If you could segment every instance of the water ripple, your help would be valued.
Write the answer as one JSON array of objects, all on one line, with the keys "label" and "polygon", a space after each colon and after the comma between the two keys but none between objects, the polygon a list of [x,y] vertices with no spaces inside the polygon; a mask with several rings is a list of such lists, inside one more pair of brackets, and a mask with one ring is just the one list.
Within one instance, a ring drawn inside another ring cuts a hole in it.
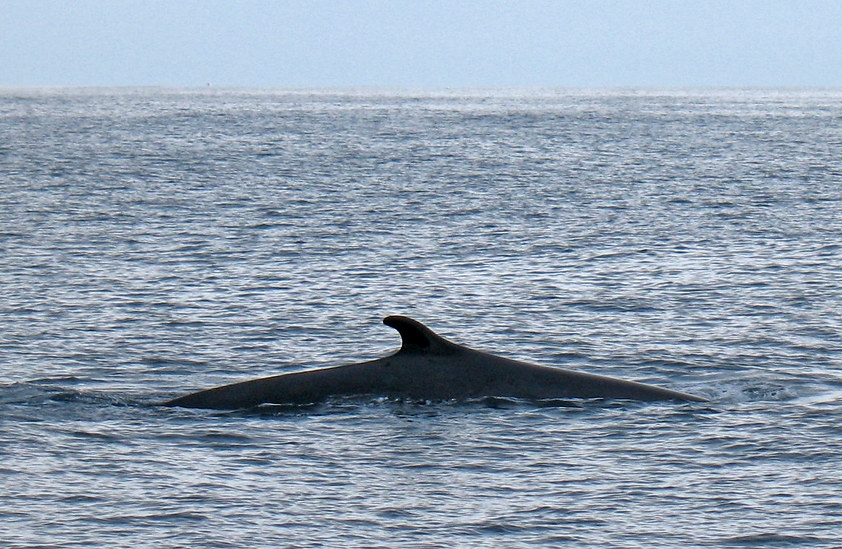
[{"label": "water ripple", "polygon": [[[575,545],[609,547],[835,547],[840,524],[839,418],[842,321],[838,267],[842,258],[840,95],[832,91],[602,91],[357,93],[262,90],[0,90],[0,97],[0,200],[0,519],[5,547],[138,546],[142,547],[395,547]],[[547,401],[542,407],[498,398],[469,403],[414,403],[378,399],[230,412],[175,410],[154,405],[179,393],[243,379],[373,358],[395,350],[400,340],[379,322],[387,314],[412,314],[455,341],[514,358],[686,389],[713,400],[699,405]]]}]

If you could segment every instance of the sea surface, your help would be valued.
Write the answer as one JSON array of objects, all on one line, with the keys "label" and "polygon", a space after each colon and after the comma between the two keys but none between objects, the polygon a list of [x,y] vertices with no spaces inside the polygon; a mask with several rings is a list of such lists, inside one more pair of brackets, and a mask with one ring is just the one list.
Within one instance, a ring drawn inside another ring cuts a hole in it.
[{"label": "sea surface", "polygon": [[[223,90],[208,89],[0,89],[0,546],[10,548],[522,547],[838,547],[842,538],[842,90]],[[390,314],[410,315],[455,342],[508,357],[650,383],[707,397],[710,403],[646,403],[591,400],[560,406],[492,399],[474,402],[406,402],[375,395],[296,408],[268,407],[228,412],[160,407],[157,403],[195,390],[262,376],[373,359],[396,350],[400,337],[380,320]]]}]

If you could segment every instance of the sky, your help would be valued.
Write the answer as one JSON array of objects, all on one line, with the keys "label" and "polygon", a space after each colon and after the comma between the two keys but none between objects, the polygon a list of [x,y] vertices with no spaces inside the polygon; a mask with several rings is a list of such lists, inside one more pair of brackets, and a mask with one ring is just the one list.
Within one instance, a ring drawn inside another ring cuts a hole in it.
[{"label": "sky", "polygon": [[433,88],[500,87],[702,87],[706,86],[819,87],[842,86],[842,0],[254,0],[0,0],[0,87],[79,86],[229,86],[303,88],[340,87],[429,87]]}]

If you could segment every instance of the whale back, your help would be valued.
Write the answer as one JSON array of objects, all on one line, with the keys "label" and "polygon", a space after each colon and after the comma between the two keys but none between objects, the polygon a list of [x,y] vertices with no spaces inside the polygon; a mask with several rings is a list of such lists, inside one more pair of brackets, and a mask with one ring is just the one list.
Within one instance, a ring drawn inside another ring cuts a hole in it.
[{"label": "whale back", "polygon": [[629,399],[646,401],[667,400],[705,402],[704,398],[654,386],[581,372],[531,364],[494,355],[450,342],[414,319],[403,316],[388,316],[382,321],[399,332],[403,343],[400,350],[391,355],[370,361],[314,370],[283,374],[204,390],[165,402],[165,406],[229,409],[255,406],[266,403],[281,404],[304,404],[322,401],[332,396],[355,396],[372,394],[421,400],[471,399],[489,396],[533,399],[596,398]]}]

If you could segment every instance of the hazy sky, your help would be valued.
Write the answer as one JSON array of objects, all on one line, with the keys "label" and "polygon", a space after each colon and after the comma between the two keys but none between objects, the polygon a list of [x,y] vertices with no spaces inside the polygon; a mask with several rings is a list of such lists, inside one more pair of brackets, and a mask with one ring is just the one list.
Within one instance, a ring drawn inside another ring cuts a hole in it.
[{"label": "hazy sky", "polygon": [[506,87],[686,86],[842,86],[842,1],[830,0],[475,0],[11,0],[0,0],[0,86],[129,85],[196,85],[305,87],[344,86]]}]

